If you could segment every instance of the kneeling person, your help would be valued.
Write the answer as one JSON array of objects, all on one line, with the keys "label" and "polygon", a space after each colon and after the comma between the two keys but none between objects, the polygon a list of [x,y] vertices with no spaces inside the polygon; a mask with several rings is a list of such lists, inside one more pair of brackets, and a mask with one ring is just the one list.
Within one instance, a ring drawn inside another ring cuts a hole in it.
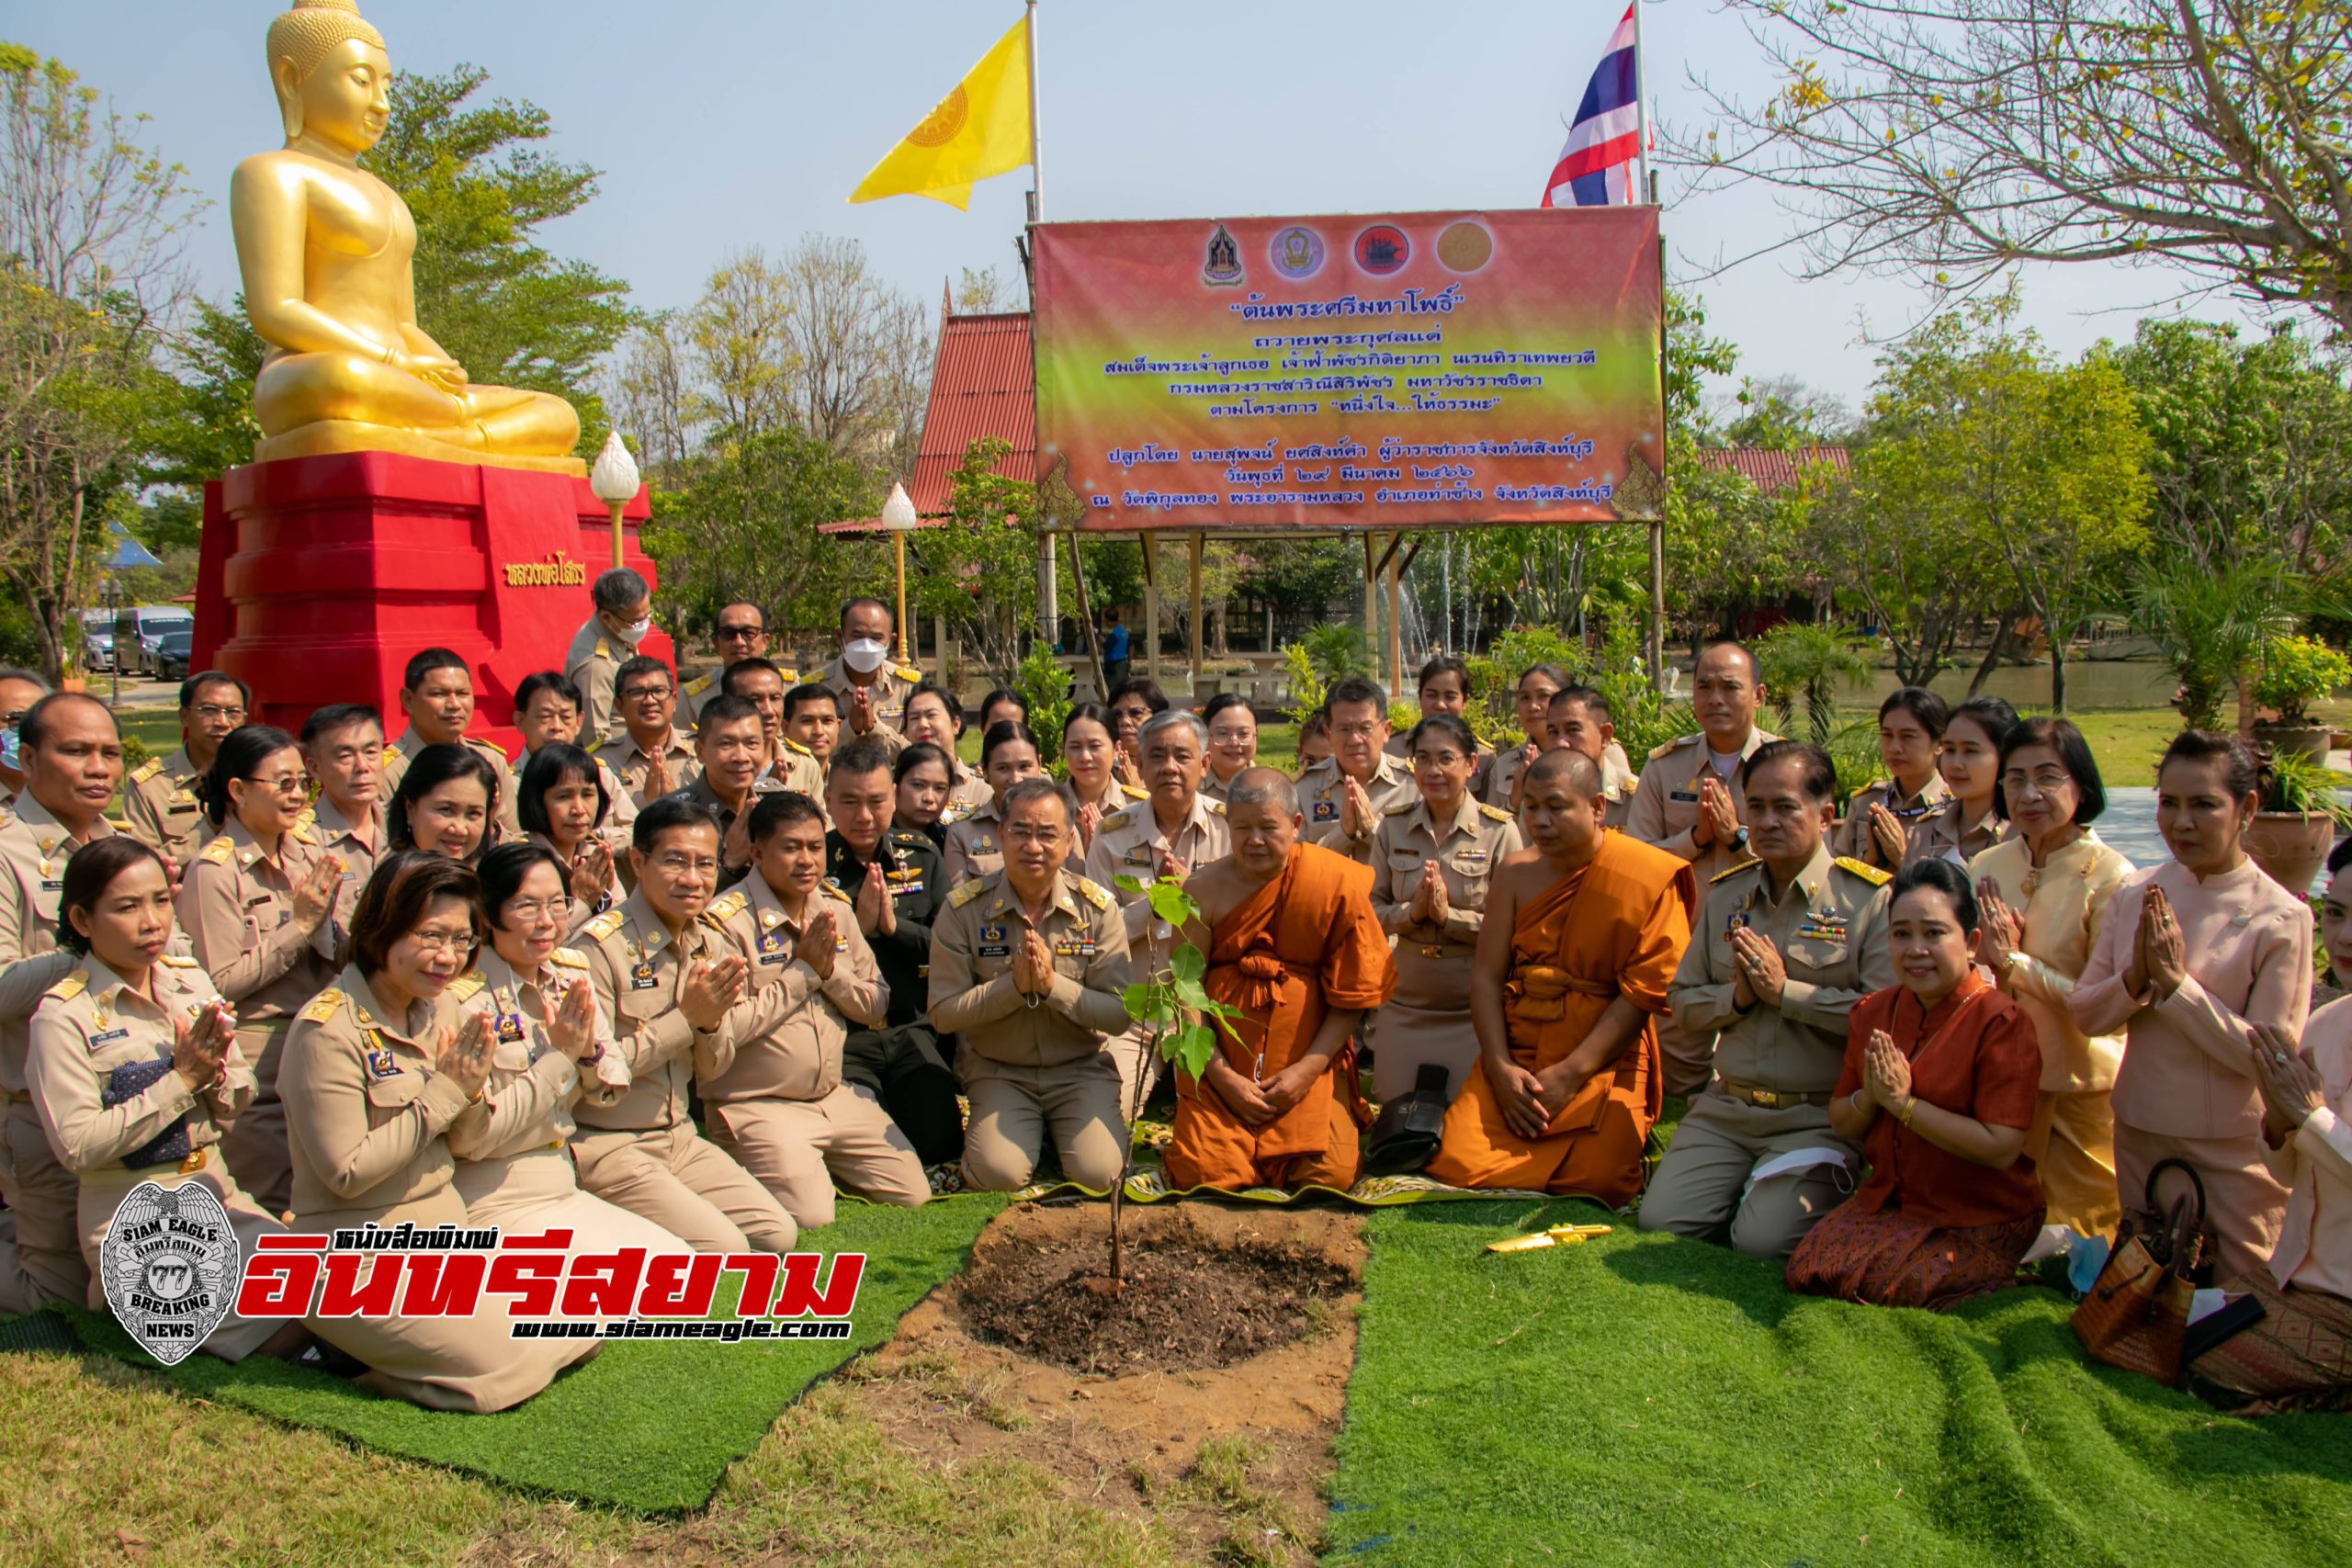
[{"label": "kneeling person", "polygon": [[961,1035],[956,1067],[970,1105],[963,1167],[967,1179],[980,1189],[1011,1191],[1029,1183],[1049,1127],[1065,1178],[1089,1189],[1106,1191],[1124,1171],[1127,1134],[1120,1105],[1120,1075],[1106,1043],[1128,1026],[1123,994],[1134,978],[1123,920],[1109,892],[1065,868],[1075,840],[1073,801],[1064,785],[1034,777],[1012,784],[1000,797],[1004,866],[956,886],[934,926],[929,981],[929,1015],[934,1030]]},{"label": "kneeling person", "polygon": [[1739,771],[1754,861],[1715,877],[1671,988],[1675,1017],[1689,1039],[1717,1038],[1713,1082],[1691,1103],[1644,1198],[1639,1218],[1642,1228],[1715,1240],[1754,1256],[1785,1259],[1809,1228],[1853,1190],[1859,1150],[1831,1124],[1827,1110],[1843,1066],[1849,1015],[1860,998],[1894,983],[1887,940],[1888,873],[1850,860],[1832,860],[1826,837],[1833,811],[1834,768],[1828,754],[1807,743],[1775,739],[1756,750]]},{"label": "kneeling person", "polygon": [[825,884],[826,827],[815,804],[795,792],[764,796],[750,815],[752,874],[716,902],[705,919],[750,965],[751,993],[734,1011],[733,1049],[698,1070],[710,1141],[737,1158],[805,1228],[831,1224],[835,1214],[834,1181],[877,1201],[917,1207],[928,1195],[927,1179],[913,1147],[870,1091],[843,1081],[843,1050],[850,1026],[877,1027],[887,1016],[888,994],[848,895]]},{"label": "kneeling person", "polygon": [[1364,1121],[1355,1084],[1351,1038],[1366,1011],[1389,1000],[1396,975],[1372,899],[1372,869],[1331,850],[1300,842],[1302,821],[1295,785],[1275,769],[1251,768],[1235,776],[1227,794],[1230,853],[1190,878],[1185,886],[1201,907],[1204,925],[1189,928],[1185,936],[1207,956],[1204,986],[1212,998],[1239,1010],[1238,1040],[1220,1027],[1216,1051],[1199,1080],[1179,1074],[1176,1120],[1165,1163],[1173,1187],[1351,1186],[1360,1166],[1358,1133]]},{"label": "kneeling person", "polygon": [[1456,1186],[1531,1189],[1585,1195],[1615,1208],[1631,1201],[1641,1187],[1643,1149],[1663,1101],[1656,1028],[1687,944],[1695,882],[1681,858],[1604,828],[1608,802],[1600,767],[1579,750],[1560,750],[1542,753],[1522,775],[1521,818],[1534,848],[1507,859],[1492,881],[1470,981],[1471,1015],[1479,1041],[1481,1068],[1447,1114],[1442,1145],[1427,1174]]},{"label": "kneeling person", "polygon": [[719,863],[719,830],[707,811],[674,796],[656,800],[637,818],[630,855],[638,889],[618,907],[589,922],[580,939],[600,1017],[629,1072],[629,1088],[611,1105],[577,1102],[573,1146],[582,1187],[655,1223],[700,1251],[789,1250],[798,1235],[792,1218],[763,1186],[698,1133],[689,1114],[689,1088],[697,1069],[708,1076],[732,1049],[729,1011],[746,986],[749,965],[698,919],[709,905]]}]

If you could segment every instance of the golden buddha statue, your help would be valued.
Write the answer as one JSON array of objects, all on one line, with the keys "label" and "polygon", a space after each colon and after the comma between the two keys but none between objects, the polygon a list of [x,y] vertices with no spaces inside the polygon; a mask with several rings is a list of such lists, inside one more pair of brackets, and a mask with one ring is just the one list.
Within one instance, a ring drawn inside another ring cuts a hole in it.
[{"label": "golden buddha statue", "polygon": [[269,349],[254,385],[254,412],[263,433],[254,460],[354,451],[386,451],[464,463],[582,474],[577,412],[562,399],[537,391],[480,385],[416,322],[411,262],[416,237],[413,216],[400,195],[356,163],[387,129],[391,67],[382,38],[358,13],[356,0],[296,0],[268,28],[266,52],[287,136],[283,150],[249,156],[235,169],[230,192],[232,226],[249,318]]}]

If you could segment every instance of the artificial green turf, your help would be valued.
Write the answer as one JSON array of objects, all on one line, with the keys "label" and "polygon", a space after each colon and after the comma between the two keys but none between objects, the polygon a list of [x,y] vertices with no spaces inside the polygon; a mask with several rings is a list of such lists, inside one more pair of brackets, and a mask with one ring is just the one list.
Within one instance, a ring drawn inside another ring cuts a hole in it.
[{"label": "artificial green turf", "polygon": [[1485,1242],[1558,1223],[1610,1220],[1589,1203],[1432,1204],[1374,1214],[1355,1373],[1349,1386],[1329,1531],[1331,1562],[1661,1564],[2343,1563],[2352,1560],[2352,1423],[2340,1415],[2234,1421],[2154,1382],[2087,1361],[2068,1327],[2069,1302],[2052,1290],[2015,1289],[1943,1314],[1861,1307],[1786,1293],[1779,1268],[1702,1243],[1619,1230],[1582,1247],[1489,1256]]},{"label": "artificial green turf", "polygon": [[198,1354],[175,1369],[162,1370],[104,1314],[70,1314],[88,1347],[160,1372],[185,1392],[301,1426],[322,1427],[378,1450],[457,1469],[512,1486],[651,1515],[692,1509],[708,1501],[729,1464],[751,1452],[788,1402],[851,1356],[891,1337],[901,1316],[933,1288],[962,1269],[979,1230],[1004,1204],[1001,1197],[970,1194],[908,1209],[845,1202],[835,1224],[802,1235],[801,1250],[867,1254],[849,1340],[806,1343],[616,1342],[515,1410],[488,1416],[428,1411],[373,1394],[322,1371],[253,1359],[235,1367]]}]

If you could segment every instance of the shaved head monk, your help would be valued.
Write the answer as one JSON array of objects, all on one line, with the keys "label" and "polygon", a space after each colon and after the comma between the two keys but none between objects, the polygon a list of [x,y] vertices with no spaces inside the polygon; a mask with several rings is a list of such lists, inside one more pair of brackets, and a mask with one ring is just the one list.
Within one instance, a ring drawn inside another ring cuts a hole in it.
[{"label": "shaved head monk", "polygon": [[1696,886],[1689,863],[1675,854],[1603,828],[1607,803],[1599,765],[1579,750],[1559,750],[1542,753],[1524,773],[1520,821],[1532,847],[1506,859],[1494,874],[1473,964],[1470,996],[1482,1066],[1447,1113],[1441,1146],[1425,1173],[1454,1186],[1527,1189],[1585,1195],[1613,1207],[1630,1202],[1642,1186],[1645,1142],[1663,1103],[1655,1021],[1668,1010],[1668,989],[1688,942]]},{"label": "shaved head monk", "polygon": [[1204,987],[1212,998],[1240,1011],[1232,1032],[1217,1030],[1217,1052],[1198,1081],[1178,1073],[1178,1105],[1165,1169],[1173,1188],[1350,1187],[1359,1171],[1361,1112],[1350,1042],[1365,1011],[1387,1001],[1396,980],[1386,940],[1371,903],[1372,870],[1337,852],[1301,841],[1300,803],[1292,781],[1276,770],[1252,767],[1237,773],[1227,787],[1226,815],[1231,851],[1189,878],[1185,888],[1201,906],[1205,927],[1188,926],[1184,939],[1207,954]]}]

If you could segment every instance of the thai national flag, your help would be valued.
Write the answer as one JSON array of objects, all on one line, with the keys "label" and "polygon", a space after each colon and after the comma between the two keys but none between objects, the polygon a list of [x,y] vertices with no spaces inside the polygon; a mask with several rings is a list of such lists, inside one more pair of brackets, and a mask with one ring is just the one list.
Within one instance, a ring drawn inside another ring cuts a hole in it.
[{"label": "thai national flag", "polygon": [[1639,152],[1638,72],[1634,10],[1630,5],[1611,37],[1605,54],[1589,84],[1541,202],[1542,207],[1621,205],[1639,202],[1634,170]]}]

